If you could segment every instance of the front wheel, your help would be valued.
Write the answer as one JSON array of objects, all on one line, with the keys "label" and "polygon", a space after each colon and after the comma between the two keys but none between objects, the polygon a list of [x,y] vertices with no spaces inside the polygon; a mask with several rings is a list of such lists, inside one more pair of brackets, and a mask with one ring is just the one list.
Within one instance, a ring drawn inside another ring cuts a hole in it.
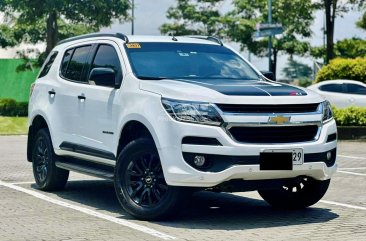
[{"label": "front wheel", "polygon": [[121,205],[126,211],[137,218],[144,220],[152,220],[165,218],[171,215],[178,210],[178,207],[182,200],[184,189],[179,187],[169,186],[165,181],[159,156],[157,150],[153,141],[149,139],[141,138],[130,142],[122,151],[118,157],[115,172],[115,178],[114,182],[116,194]]},{"label": "front wheel", "polygon": [[272,206],[281,208],[290,209],[300,209],[308,207],[318,202],[325,194],[330,184],[330,180],[320,181],[307,177],[300,177],[295,180],[291,181],[285,185],[280,188],[271,190],[258,190],[258,192],[263,199]]}]

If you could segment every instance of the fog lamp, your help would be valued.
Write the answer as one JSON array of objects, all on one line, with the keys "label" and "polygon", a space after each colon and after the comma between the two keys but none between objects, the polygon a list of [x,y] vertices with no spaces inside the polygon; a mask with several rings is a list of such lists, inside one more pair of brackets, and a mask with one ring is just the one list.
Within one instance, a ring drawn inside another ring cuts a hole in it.
[{"label": "fog lamp", "polygon": [[201,155],[196,155],[194,158],[194,164],[199,167],[202,167],[205,163],[205,157]]},{"label": "fog lamp", "polygon": [[327,152],[326,157],[327,155],[327,160],[330,161],[332,157],[332,153],[330,152],[331,151]]}]

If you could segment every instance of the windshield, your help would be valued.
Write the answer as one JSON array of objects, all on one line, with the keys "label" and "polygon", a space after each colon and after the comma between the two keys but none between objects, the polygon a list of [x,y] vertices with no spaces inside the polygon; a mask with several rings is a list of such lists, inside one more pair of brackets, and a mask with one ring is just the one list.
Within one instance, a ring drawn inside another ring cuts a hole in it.
[{"label": "windshield", "polygon": [[130,43],[126,44],[126,51],[134,72],[137,78],[144,79],[199,79],[206,81],[222,79],[228,81],[242,82],[244,80],[258,80],[259,76],[247,63],[231,50],[225,47],[218,45],[179,43],[159,43],[144,42],[140,43]]}]

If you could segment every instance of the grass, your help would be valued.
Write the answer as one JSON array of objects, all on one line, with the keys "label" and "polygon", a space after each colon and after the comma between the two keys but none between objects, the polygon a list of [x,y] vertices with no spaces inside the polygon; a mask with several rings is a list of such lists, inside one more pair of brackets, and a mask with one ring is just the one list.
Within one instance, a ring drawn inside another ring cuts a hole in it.
[{"label": "grass", "polygon": [[27,134],[27,117],[4,117],[0,116],[0,135],[14,135]]}]

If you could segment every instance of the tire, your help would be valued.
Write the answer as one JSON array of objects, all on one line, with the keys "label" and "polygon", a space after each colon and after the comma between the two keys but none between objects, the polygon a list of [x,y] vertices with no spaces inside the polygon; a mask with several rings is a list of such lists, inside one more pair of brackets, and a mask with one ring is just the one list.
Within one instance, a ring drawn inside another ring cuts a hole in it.
[{"label": "tire", "polygon": [[40,189],[46,191],[50,191],[59,190],[64,188],[67,182],[69,175],[69,171],[56,167],[55,163],[59,157],[54,153],[53,147],[50,135],[48,129],[40,129],[37,133],[34,139],[33,147],[32,152],[32,160],[33,172],[36,183]]},{"label": "tire", "polygon": [[325,194],[330,184],[330,180],[320,181],[307,177],[302,177],[290,182],[284,186],[278,189],[270,190],[258,190],[261,197],[268,203],[274,207],[286,209],[302,209],[313,205],[319,201]]},{"label": "tire", "polygon": [[137,218],[143,220],[153,220],[164,219],[169,217],[178,210],[185,192],[185,188],[170,186],[166,184],[158,153],[154,143],[151,139],[140,138],[129,143],[121,152],[118,157],[115,172],[114,184],[117,197],[121,205],[128,213]]}]

